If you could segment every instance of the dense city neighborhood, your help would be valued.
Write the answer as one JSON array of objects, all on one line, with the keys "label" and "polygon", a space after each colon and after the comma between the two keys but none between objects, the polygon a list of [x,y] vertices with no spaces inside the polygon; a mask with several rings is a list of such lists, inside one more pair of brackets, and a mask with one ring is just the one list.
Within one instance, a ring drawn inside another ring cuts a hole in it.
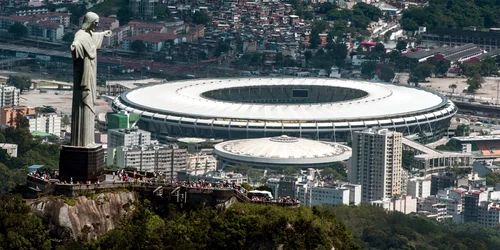
[{"label": "dense city neighborhood", "polygon": [[500,199],[500,6],[496,0],[385,0],[254,0],[190,0],[98,0],[86,1],[0,0],[0,206],[7,208],[0,212],[0,249],[406,249],[499,249]]}]

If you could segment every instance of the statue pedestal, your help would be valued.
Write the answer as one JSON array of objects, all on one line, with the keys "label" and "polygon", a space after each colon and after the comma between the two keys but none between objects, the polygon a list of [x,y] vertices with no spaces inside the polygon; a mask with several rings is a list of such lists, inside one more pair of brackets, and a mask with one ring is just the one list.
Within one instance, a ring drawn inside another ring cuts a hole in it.
[{"label": "statue pedestal", "polygon": [[100,181],[104,181],[105,177],[103,174],[105,162],[104,161],[105,149],[100,146],[90,148],[69,146],[62,146],[60,153],[59,172],[59,180],[68,182],[72,179],[74,184],[76,181],[83,182],[89,181],[93,182]]}]

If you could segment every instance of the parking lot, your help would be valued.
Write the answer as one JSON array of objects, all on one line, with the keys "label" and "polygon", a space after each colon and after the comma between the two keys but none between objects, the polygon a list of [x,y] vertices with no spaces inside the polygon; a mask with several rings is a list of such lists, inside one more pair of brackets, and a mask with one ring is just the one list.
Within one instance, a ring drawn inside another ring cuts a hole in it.
[{"label": "parking lot", "polygon": [[[64,114],[71,115],[72,95],[72,91],[64,90],[66,91],[54,90],[50,90],[45,93],[41,93],[38,89],[33,91],[25,92],[21,95],[20,105],[25,105],[29,107],[40,107],[44,105],[49,106],[56,108],[58,113],[61,112]],[[107,102],[101,99],[96,99],[96,109],[98,113],[103,113],[107,112],[111,110]]]}]

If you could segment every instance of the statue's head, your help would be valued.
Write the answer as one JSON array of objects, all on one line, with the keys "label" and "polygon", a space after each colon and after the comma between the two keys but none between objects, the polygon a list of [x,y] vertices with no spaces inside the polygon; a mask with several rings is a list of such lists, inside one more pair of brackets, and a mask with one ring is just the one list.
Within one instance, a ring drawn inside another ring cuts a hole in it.
[{"label": "statue's head", "polygon": [[83,31],[84,30],[88,30],[95,31],[96,27],[97,28],[99,20],[99,16],[95,13],[93,12],[89,12],[85,14],[82,26]]}]

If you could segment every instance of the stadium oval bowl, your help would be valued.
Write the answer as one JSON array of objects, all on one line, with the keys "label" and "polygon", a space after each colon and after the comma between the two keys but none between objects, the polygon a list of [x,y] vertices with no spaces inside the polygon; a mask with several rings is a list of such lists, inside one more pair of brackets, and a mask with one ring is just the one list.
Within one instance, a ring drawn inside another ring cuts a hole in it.
[{"label": "stadium oval bowl", "polygon": [[438,139],[446,134],[451,118],[457,113],[457,108],[445,95],[429,90],[405,85],[322,78],[233,78],[229,79],[201,79],[149,85],[124,92],[112,102],[112,110],[123,111],[140,115],[142,128],[151,131],[153,136],[160,140],[166,137],[187,137],[235,139],[270,137],[285,135],[295,137],[334,141],[349,141],[352,137],[352,132],[372,127],[386,128],[401,132],[406,136],[421,137],[425,136],[429,142]]}]

